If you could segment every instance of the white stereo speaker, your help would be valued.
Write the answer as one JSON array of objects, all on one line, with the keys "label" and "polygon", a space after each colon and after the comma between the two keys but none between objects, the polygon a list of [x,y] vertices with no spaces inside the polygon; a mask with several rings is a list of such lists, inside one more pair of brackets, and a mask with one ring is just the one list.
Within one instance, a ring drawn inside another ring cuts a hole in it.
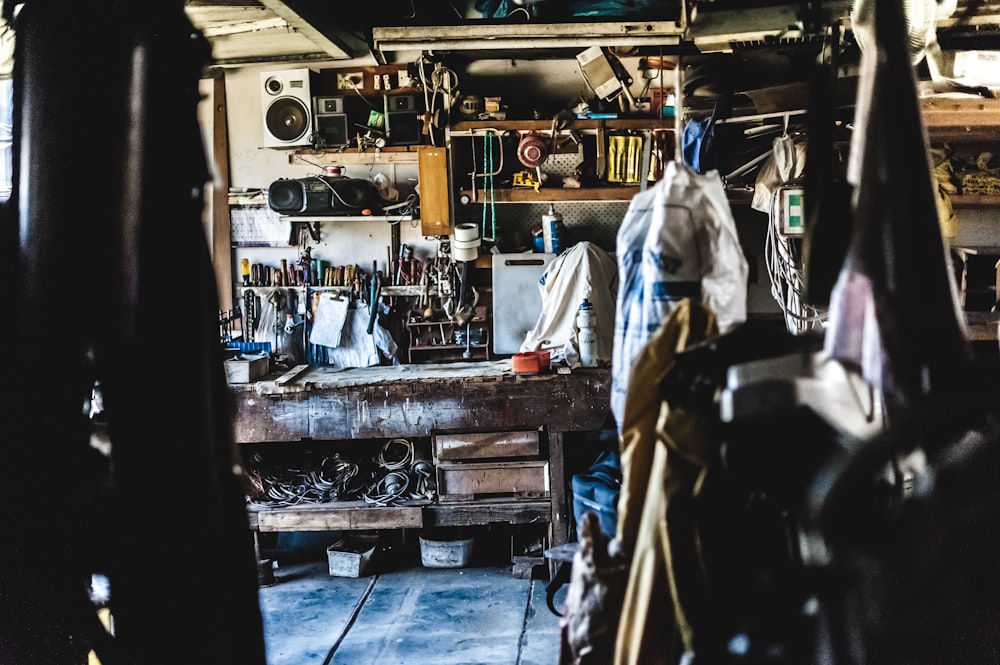
[{"label": "white stereo speaker", "polygon": [[310,88],[311,71],[307,68],[264,72],[260,73],[262,111],[263,147],[276,148],[307,146],[311,144],[312,136],[312,100]]}]

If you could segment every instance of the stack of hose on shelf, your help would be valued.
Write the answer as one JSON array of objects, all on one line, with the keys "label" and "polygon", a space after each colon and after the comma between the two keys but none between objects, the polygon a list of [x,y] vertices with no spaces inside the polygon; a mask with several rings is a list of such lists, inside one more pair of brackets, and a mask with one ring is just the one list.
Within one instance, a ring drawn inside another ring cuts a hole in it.
[{"label": "stack of hose on shelf", "polygon": [[417,457],[413,443],[405,438],[393,438],[386,442],[369,467],[347,458],[339,452],[317,455],[311,454],[298,464],[269,464],[259,452],[251,457],[248,472],[249,483],[248,500],[253,504],[267,506],[282,506],[339,501],[361,500],[379,506],[397,505],[408,500],[433,498],[435,493],[434,467],[431,461]]}]

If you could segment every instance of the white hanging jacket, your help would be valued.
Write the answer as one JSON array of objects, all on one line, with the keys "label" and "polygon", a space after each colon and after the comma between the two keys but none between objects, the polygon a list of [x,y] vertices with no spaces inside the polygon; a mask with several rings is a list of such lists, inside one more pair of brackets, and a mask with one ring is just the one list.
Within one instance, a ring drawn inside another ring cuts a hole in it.
[{"label": "white hanging jacket", "polygon": [[688,297],[702,302],[716,315],[721,333],[746,320],[748,264],[741,248],[732,213],[719,173],[715,170],[700,175],[675,160],[667,163],[661,180],[633,197],[618,232],[616,250],[619,275],[613,346],[611,409],[620,429],[624,412],[624,404],[633,360],[666,319],[678,301]]}]

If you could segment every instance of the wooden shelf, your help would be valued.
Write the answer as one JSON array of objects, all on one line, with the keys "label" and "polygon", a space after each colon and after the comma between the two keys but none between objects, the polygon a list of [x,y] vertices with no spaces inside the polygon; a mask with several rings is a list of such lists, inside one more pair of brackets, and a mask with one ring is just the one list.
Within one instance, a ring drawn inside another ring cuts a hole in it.
[{"label": "wooden shelf", "polygon": [[992,99],[973,97],[966,98],[936,97],[927,97],[920,100],[921,109],[929,138],[932,142],[957,142],[1000,141],[1000,99]]},{"label": "wooden shelf", "polygon": [[[484,305],[478,305],[475,309],[475,315],[464,325],[460,326],[452,321],[407,321],[406,325],[409,334],[408,345],[408,362],[413,363],[425,358],[439,362],[458,360],[466,360],[463,355],[468,349],[473,359],[490,360],[490,332],[487,309]],[[473,328],[481,334],[480,343],[460,344],[454,341],[456,332],[468,334]],[[424,343],[419,343],[423,334]]]},{"label": "wooden shelf", "polygon": [[306,149],[296,150],[289,155],[289,163],[298,165],[319,166],[390,164],[416,164],[418,160],[418,149],[422,146],[416,145],[389,146],[379,149],[369,149],[362,151],[356,148],[349,148],[344,150],[334,149],[326,149],[322,150]]},{"label": "wooden shelf", "polygon": [[998,339],[998,330],[1000,330],[1000,315],[994,312],[978,311],[965,311],[967,327],[967,338],[971,341],[994,341]]},{"label": "wooden shelf", "polygon": [[[574,119],[565,127],[558,131],[564,132],[570,129],[581,131],[604,129],[605,130],[658,130],[673,131],[675,127],[675,118],[637,117],[612,119]],[[451,130],[452,136],[470,135],[475,132],[483,132],[487,130],[527,132],[531,131],[543,133],[552,131],[552,119],[546,120],[502,120],[460,121],[452,125]]]},{"label": "wooden shelf", "polygon": [[953,207],[966,208],[975,208],[1000,207],[1000,195],[954,195],[950,197],[950,201]]},{"label": "wooden shelf", "polygon": [[[547,188],[543,187],[537,192],[532,188],[505,188],[492,190],[495,203],[546,203],[554,201],[627,201],[640,191],[640,186],[608,186],[606,187],[574,188]],[[460,201],[471,203],[483,203],[483,189],[478,189],[475,194],[470,190],[462,190],[458,192]]]},{"label": "wooden shelf", "polygon": [[255,506],[248,508],[251,526],[262,532],[346,530],[404,528],[419,528],[423,526],[423,505],[411,505],[376,507],[361,500],[277,507]]},{"label": "wooden shelf", "polygon": [[[586,188],[542,188],[537,192],[530,188],[506,188],[494,190],[495,203],[535,203],[542,204],[557,201],[593,201],[628,202],[642,189],[638,186],[603,186]],[[727,196],[732,205],[750,205],[753,195],[753,190],[727,190]],[[483,189],[475,191],[478,198],[474,198],[472,191],[463,189],[458,192],[459,200],[470,204],[483,202]]]},{"label": "wooden shelf", "polygon": [[542,500],[500,501],[472,501],[463,503],[443,504],[422,502],[418,505],[379,507],[359,501],[348,501],[285,507],[249,506],[248,513],[251,528],[264,532],[292,532],[306,530],[341,530],[439,527],[446,526],[469,526],[502,522],[511,524],[544,523],[551,520],[552,508],[551,499]]},{"label": "wooden shelf", "polygon": [[414,219],[413,215],[364,215],[342,216],[334,215],[312,216],[306,216],[282,215],[279,220],[290,222],[358,222],[379,221],[395,223],[402,221],[410,221]]},{"label": "wooden shelf", "polygon": [[[406,324],[410,327],[432,327],[437,328],[443,325],[452,327],[457,325],[451,321],[420,321],[418,322],[409,322]],[[475,317],[468,322],[468,325],[481,324],[485,326],[487,322],[485,318]],[[397,288],[395,287],[383,287],[386,288]],[[418,293],[410,295],[420,295]]]}]

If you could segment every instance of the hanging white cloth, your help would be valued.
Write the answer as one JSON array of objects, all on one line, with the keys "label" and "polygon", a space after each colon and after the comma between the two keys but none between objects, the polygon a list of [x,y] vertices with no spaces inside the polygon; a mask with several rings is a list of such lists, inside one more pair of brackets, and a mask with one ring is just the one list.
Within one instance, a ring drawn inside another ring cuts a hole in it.
[{"label": "hanging white cloth", "polygon": [[342,330],[340,343],[336,348],[326,348],[326,364],[334,367],[351,368],[380,365],[383,357],[392,358],[397,350],[397,346],[390,333],[376,321],[372,334],[366,332],[370,316],[368,307],[357,306],[349,309]]},{"label": "hanging white cloth", "polygon": [[633,360],[682,298],[693,298],[703,302],[716,316],[722,333],[746,320],[748,264],[740,245],[735,223],[720,175],[716,170],[700,175],[675,160],[667,163],[662,180],[633,197],[617,235],[618,290],[613,344],[611,409],[620,429],[624,412],[624,405]]},{"label": "hanging white cloth", "polygon": [[535,327],[527,333],[521,346],[520,351],[550,350],[553,362],[564,359],[572,367],[579,366],[579,350],[577,344],[576,314],[583,299],[588,298],[593,307],[592,314],[597,334],[597,360],[600,365],[611,361],[617,284],[616,262],[612,256],[595,244],[583,240],[562,253],[549,264],[539,281],[542,308]]},{"label": "hanging white cloth", "polygon": [[804,174],[806,154],[806,144],[805,140],[796,142],[790,135],[785,134],[775,138],[772,144],[772,151],[762,166],[755,180],[754,194],[752,200],[751,206],[754,210],[770,214],[772,206],[773,193],[778,187],[795,179],[801,178]]}]

